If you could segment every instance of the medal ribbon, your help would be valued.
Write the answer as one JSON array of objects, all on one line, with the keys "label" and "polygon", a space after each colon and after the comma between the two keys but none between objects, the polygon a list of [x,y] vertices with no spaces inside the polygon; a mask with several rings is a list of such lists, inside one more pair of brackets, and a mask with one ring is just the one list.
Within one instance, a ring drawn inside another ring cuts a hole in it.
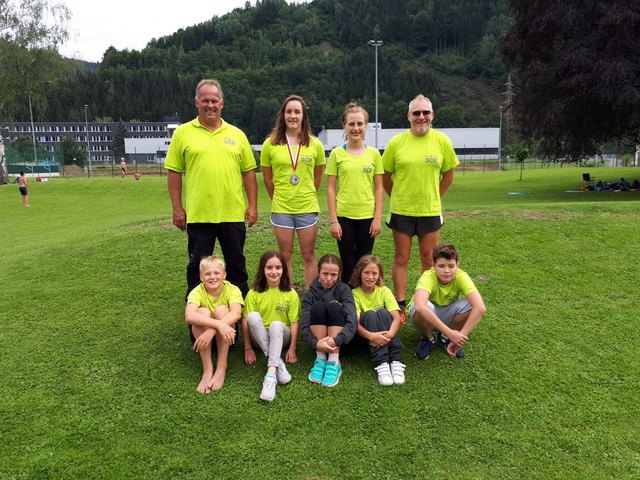
[{"label": "medal ribbon", "polygon": [[288,151],[291,162],[292,167],[294,171],[294,173],[297,167],[301,149],[301,145],[299,143],[295,157],[295,160],[294,158],[289,140],[288,135],[286,135],[285,134],[287,143]]}]

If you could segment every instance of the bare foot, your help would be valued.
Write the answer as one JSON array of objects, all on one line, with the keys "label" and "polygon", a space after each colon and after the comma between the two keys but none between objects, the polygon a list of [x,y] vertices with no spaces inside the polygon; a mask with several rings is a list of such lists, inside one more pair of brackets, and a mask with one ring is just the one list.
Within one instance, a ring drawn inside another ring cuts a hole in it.
[{"label": "bare foot", "polygon": [[211,373],[203,373],[202,377],[198,385],[197,384],[196,390],[201,393],[206,394],[210,393],[211,389],[209,385],[209,383],[212,379],[212,377]]},{"label": "bare foot", "polygon": [[214,374],[211,378],[207,385],[210,391],[216,391],[221,389],[224,383],[226,374],[226,369],[217,368]]}]

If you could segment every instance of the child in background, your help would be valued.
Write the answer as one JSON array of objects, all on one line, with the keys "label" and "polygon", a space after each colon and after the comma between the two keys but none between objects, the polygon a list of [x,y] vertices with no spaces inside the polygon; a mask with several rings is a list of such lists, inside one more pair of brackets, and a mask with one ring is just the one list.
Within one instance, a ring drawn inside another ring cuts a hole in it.
[{"label": "child in background", "polygon": [[284,256],[278,252],[266,252],[261,258],[254,282],[245,299],[244,315],[242,319],[242,327],[245,350],[245,362],[250,365],[255,365],[257,359],[253,346],[259,347],[267,359],[267,372],[264,378],[260,399],[271,402],[276,396],[276,384],[288,384],[292,379],[281,357],[283,347],[289,347],[284,358],[289,363],[296,363],[296,343],[299,325],[300,303],[298,294],[292,289]]},{"label": "child in background", "polygon": [[[197,391],[204,394],[219,390],[224,384],[226,373],[228,356],[230,345],[234,343],[236,333],[235,324],[240,319],[242,307],[244,303],[240,289],[226,281],[226,269],[223,260],[216,256],[206,256],[200,261],[199,268],[201,283],[189,293],[185,310],[185,320],[189,325],[194,349],[200,354],[203,367],[203,375],[197,387]],[[217,353],[217,364],[214,372],[212,357],[212,341],[215,336]]]},{"label": "child in background", "polygon": [[[434,267],[424,272],[418,281],[410,312],[414,324],[423,336],[415,352],[417,359],[427,359],[436,342],[452,357],[461,358],[465,355],[461,346],[467,341],[469,336],[479,323],[486,310],[482,297],[467,273],[458,268],[459,254],[455,246],[448,244],[440,244],[434,250],[433,255]],[[434,340],[433,329],[439,332]]]},{"label": "child in background", "polygon": [[339,382],[342,371],[339,355],[342,347],[349,343],[355,334],[357,324],[354,300],[349,286],[339,280],[342,265],[340,259],[334,255],[328,254],[322,257],[318,263],[318,277],[313,280],[303,299],[302,306],[301,327],[303,335],[308,344],[315,350],[317,356],[308,378],[313,383],[320,384],[324,387],[333,387]]},{"label": "child in background", "polygon": [[25,207],[30,207],[28,196],[28,184],[26,176],[24,170],[19,172],[18,182],[19,186],[19,190],[22,196],[22,202]]},{"label": "child in background", "polygon": [[401,355],[403,344],[397,335],[401,325],[400,309],[390,289],[384,285],[383,268],[379,258],[372,255],[364,255],[357,263],[350,282],[355,303],[358,320],[357,333],[368,341],[372,364],[378,375],[378,381],[380,385],[387,386],[395,384],[403,384],[405,380],[404,372],[405,366],[401,361]]}]

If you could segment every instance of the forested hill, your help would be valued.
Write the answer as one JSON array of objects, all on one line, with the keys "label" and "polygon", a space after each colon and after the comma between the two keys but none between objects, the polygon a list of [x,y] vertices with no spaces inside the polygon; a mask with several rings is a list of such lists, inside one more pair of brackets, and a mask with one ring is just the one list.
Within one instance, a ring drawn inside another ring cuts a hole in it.
[{"label": "forested hill", "polygon": [[51,86],[47,111],[37,115],[43,119],[61,121],[83,119],[83,105],[88,103],[90,115],[95,118],[158,121],[165,115],[178,114],[184,122],[196,116],[193,104],[194,85],[202,78],[216,78],[221,81],[225,95],[224,118],[244,129],[253,143],[261,141],[271,128],[282,99],[292,93],[303,95],[308,105],[314,130],[339,127],[343,106],[352,99],[363,104],[373,116],[375,101],[375,49],[366,43],[372,39],[384,42],[378,49],[379,83],[379,119],[386,128],[406,126],[406,103],[419,92],[432,98],[437,113],[436,125],[442,127],[497,126],[498,106],[502,102],[506,72],[499,55],[498,40],[508,29],[511,19],[504,0],[314,0],[307,4],[290,5],[284,0],[258,0],[228,14],[149,42],[142,52],[108,49],[98,70],[80,69],[72,81]]}]

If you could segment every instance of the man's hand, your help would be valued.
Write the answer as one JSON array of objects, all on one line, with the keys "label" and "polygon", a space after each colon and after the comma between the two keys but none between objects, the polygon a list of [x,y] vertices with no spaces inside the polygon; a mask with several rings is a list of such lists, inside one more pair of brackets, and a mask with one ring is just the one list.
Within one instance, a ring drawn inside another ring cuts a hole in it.
[{"label": "man's hand", "polygon": [[248,227],[250,227],[254,225],[257,221],[258,217],[258,213],[256,209],[250,206],[246,208],[245,215],[245,221]]},{"label": "man's hand", "polygon": [[181,207],[173,210],[172,216],[173,224],[178,228],[183,231],[186,229],[186,211]]}]

